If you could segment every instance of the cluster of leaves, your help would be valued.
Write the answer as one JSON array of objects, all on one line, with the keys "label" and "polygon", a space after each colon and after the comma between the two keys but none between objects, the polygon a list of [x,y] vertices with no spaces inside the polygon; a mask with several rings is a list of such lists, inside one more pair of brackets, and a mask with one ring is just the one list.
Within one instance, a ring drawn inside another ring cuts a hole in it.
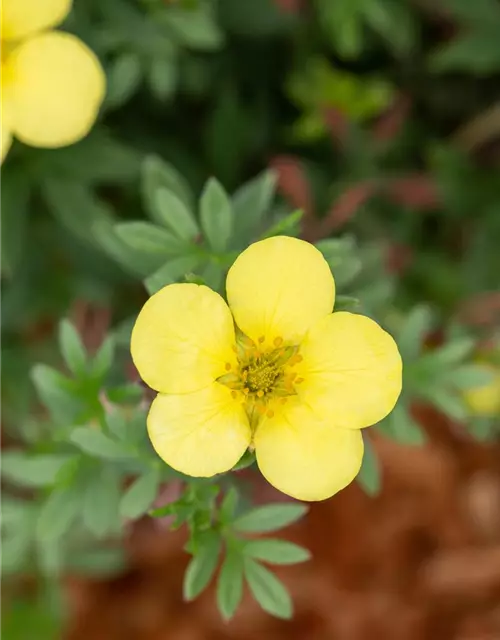
[{"label": "cluster of leaves", "polygon": [[[244,582],[266,612],[289,618],[293,607],[284,585],[261,563],[288,564],[307,560],[308,552],[285,540],[261,537],[297,520],[306,510],[297,503],[252,507],[238,473],[207,481],[193,481],[166,467],[154,453],[146,435],[147,394],[144,388],[126,377],[130,329],[144,298],[170,282],[202,282],[223,293],[226,272],[238,253],[255,240],[278,234],[312,237],[330,265],[337,284],[336,308],[367,313],[389,329],[396,338],[404,360],[404,391],[393,413],[373,429],[405,445],[420,446],[427,440],[414,411],[415,404],[430,404],[479,439],[498,439],[498,418],[472,416],[463,392],[490,383],[491,374],[477,364],[477,355],[492,338],[492,330],[463,325],[460,306],[478,292],[488,296],[498,288],[498,247],[500,184],[490,158],[474,155],[499,137],[498,109],[490,104],[499,62],[497,39],[500,12],[495,0],[448,0],[440,6],[406,0],[316,0],[304,8],[276,0],[77,0],[65,28],[78,34],[103,60],[109,88],[100,119],[88,137],[67,149],[34,150],[16,142],[2,170],[2,349],[4,372],[2,391],[4,429],[2,523],[4,573],[16,575],[39,571],[50,579],[68,571],[107,575],[124,569],[123,534],[130,522],[149,514],[189,531],[186,551],[193,556],[185,576],[184,596],[193,600],[217,573],[216,599],[223,618],[230,618],[239,606]],[[99,349],[90,355],[67,315],[79,299],[109,311],[113,323]],[[372,496],[382,489],[376,456],[367,439],[359,483]],[[163,489],[175,481],[181,488],[177,501],[162,505]],[[389,259],[396,249],[408,256],[408,264],[394,268]],[[291,185],[275,156],[293,160]],[[236,468],[254,465],[253,455],[245,455]],[[481,357],[500,367],[489,350]]]}]

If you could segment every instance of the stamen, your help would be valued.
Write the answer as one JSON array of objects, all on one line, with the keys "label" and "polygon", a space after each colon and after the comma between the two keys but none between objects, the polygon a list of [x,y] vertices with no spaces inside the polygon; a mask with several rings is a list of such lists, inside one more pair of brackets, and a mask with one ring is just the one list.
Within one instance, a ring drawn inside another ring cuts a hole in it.
[{"label": "stamen", "polygon": [[276,337],[273,342],[273,343],[277,348],[280,347],[283,343],[283,338],[281,337]]},{"label": "stamen", "polygon": [[260,390],[258,390],[256,394],[258,398],[262,398],[264,395],[264,391]]},{"label": "stamen", "polygon": [[232,367],[232,366],[228,361],[227,363],[226,361],[225,366],[226,371],[230,371]]},{"label": "stamen", "polygon": [[296,384],[299,384],[303,382],[304,380],[304,378],[300,377],[301,378],[297,378],[295,381]]},{"label": "stamen", "polygon": [[274,411],[270,410],[268,410],[266,414],[268,418],[273,418],[274,416]]},{"label": "stamen", "polygon": [[258,342],[262,344],[264,341],[265,343],[265,337],[263,336],[261,336],[258,338]]}]

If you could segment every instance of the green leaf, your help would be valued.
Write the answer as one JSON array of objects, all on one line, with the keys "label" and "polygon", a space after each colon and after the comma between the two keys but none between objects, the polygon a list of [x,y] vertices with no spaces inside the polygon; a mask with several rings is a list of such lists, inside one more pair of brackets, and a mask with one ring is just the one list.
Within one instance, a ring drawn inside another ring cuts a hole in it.
[{"label": "green leaf", "polygon": [[370,441],[366,438],[364,438],[364,452],[362,464],[358,475],[357,480],[368,495],[374,496],[379,494],[381,487],[381,480],[380,469],[377,457],[374,452]]},{"label": "green leaf", "polygon": [[406,318],[403,326],[398,336],[398,346],[404,360],[415,360],[420,353],[425,339],[432,327],[433,319],[433,315],[431,309],[421,304],[420,306],[414,307]]},{"label": "green leaf", "polygon": [[40,399],[49,410],[55,421],[59,423],[71,421],[75,418],[82,409],[82,403],[75,393],[75,387],[73,381],[67,378],[62,374],[56,370],[43,364],[38,364],[33,367],[31,371],[31,378]]},{"label": "green leaf", "polygon": [[311,558],[311,553],[306,549],[289,541],[274,539],[259,539],[255,540],[251,540],[244,546],[244,553],[254,559],[274,564],[283,565],[294,564],[306,561]]},{"label": "green leaf", "polygon": [[194,217],[180,198],[173,192],[166,188],[161,187],[156,192],[156,215],[161,218],[162,224],[166,225],[180,240],[191,242],[199,235],[199,227]]},{"label": "green leaf", "polygon": [[450,418],[460,422],[466,422],[468,419],[468,411],[462,399],[459,395],[441,387],[429,387],[425,393],[426,398],[437,408]]},{"label": "green leaf", "polygon": [[291,598],[287,590],[280,580],[269,570],[251,559],[247,557],[244,563],[245,576],[253,596],[263,609],[272,615],[285,619],[291,619],[293,612],[293,606]]},{"label": "green leaf", "polygon": [[369,24],[393,49],[396,54],[403,55],[408,55],[415,47],[417,34],[415,29],[416,21],[409,8],[406,4],[392,0],[365,0],[362,6],[362,10]]},{"label": "green leaf", "polygon": [[210,51],[219,49],[222,45],[224,40],[223,34],[217,25],[212,11],[210,5],[200,4],[193,9],[186,9],[182,7],[177,7],[171,6],[163,15],[164,22],[172,29],[177,40],[183,45],[195,50]]},{"label": "green leaf", "polygon": [[299,224],[304,212],[298,209],[286,216],[273,225],[262,235],[262,239],[279,235],[296,235],[299,229]]},{"label": "green leaf", "polygon": [[144,283],[149,294],[152,295],[168,284],[174,283],[182,280],[185,275],[195,269],[198,265],[200,261],[200,257],[195,254],[187,254],[167,262],[154,273],[145,280]]},{"label": "green leaf", "polygon": [[221,547],[221,539],[219,535],[213,531],[207,533],[199,539],[199,546],[196,554],[191,560],[187,568],[184,578],[183,589],[184,599],[189,601],[195,599],[206,587],[210,581],[214,573],[217,566]]},{"label": "green leaf", "polygon": [[161,225],[164,225],[164,216],[157,210],[157,193],[160,187],[172,192],[178,197],[188,210],[192,210],[193,202],[193,197],[189,185],[180,173],[171,165],[167,163],[158,156],[150,155],[144,161],[142,167],[142,195],[146,211],[153,221]]},{"label": "green leaf", "polygon": [[239,517],[233,524],[235,530],[245,532],[268,532],[276,530],[286,526],[298,520],[306,514],[308,510],[308,506],[298,503],[276,503],[255,508]]},{"label": "green leaf", "polygon": [[210,246],[217,252],[222,252],[227,246],[232,230],[232,206],[227,194],[222,186],[215,178],[210,178],[206,184],[200,199],[200,219],[203,232]]},{"label": "green leaf", "polygon": [[179,81],[179,70],[177,60],[174,59],[170,58],[156,58],[152,61],[148,71],[148,79],[153,95],[158,99],[162,101],[166,101],[172,98],[176,92]]},{"label": "green leaf", "polygon": [[446,368],[458,364],[471,353],[475,345],[475,341],[473,338],[463,337],[446,344],[442,347],[424,355],[419,360],[419,364],[424,364],[434,370]]},{"label": "green leaf", "polygon": [[485,386],[491,383],[494,379],[494,375],[491,370],[489,370],[480,365],[463,365],[449,372],[447,376],[447,382],[452,385],[461,389],[467,389]]},{"label": "green leaf", "polygon": [[241,470],[247,468],[255,463],[256,459],[255,452],[247,449],[240,459],[233,468],[234,471]]},{"label": "green leaf", "polygon": [[66,533],[76,519],[81,509],[81,505],[78,499],[73,488],[63,488],[61,489],[55,489],[49,496],[41,508],[36,525],[36,535],[38,540],[42,542],[58,539]]},{"label": "green leaf", "polygon": [[72,431],[69,439],[85,453],[100,458],[112,460],[129,459],[132,454],[131,450],[123,444],[113,440],[97,429],[90,427],[78,427]]},{"label": "green leaf", "polygon": [[232,486],[227,492],[224,497],[221,504],[219,513],[219,517],[220,521],[224,523],[228,523],[232,521],[234,517],[236,510],[239,496],[236,487]]},{"label": "green leaf", "polygon": [[64,318],[59,325],[59,343],[62,355],[68,368],[77,376],[84,376],[87,366],[87,353],[80,336],[73,324]]},{"label": "green leaf", "polygon": [[385,431],[389,437],[402,444],[414,446],[421,446],[427,442],[427,437],[425,432],[415,421],[412,417],[406,405],[400,400],[386,419],[379,425],[382,431]]},{"label": "green leaf", "polygon": [[347,311],[352,312],[359,311],[361,304],[360,299],[352,296],[342,295],[335,295],[335,311]]},{"label": "green leaf", "polygon": [[1,208],[2,215],[1,244],[1,262],[3,274],[14,272],[21,260],[24,250],[26,236],[28,216],[28,207],[31,191],[31,185],[28,177],[24,171],[7,165],[2,171]]},{"label": "green leaf", "polygon": [[116,108],[127,102],[134,94],[137,90],[141,81],[142,77],[141,61],[138,55],[134,53],[124,53],[115,60],[108,71],[107,78],[107,90],[105,106],[109,108]]},{"label": "green leaf", "polygon": [[241,601],[243,593],[243,583],[244,569],[242,556],[237,551],[229,549],[222,565],[218,578],[216,595],[218,608],[224,620],[228,620],[233,617]]},{"label": "green leaf", "polygon": [[115,339],[113,335],[108,335],[104,340],[98,350],[91,362],[91,375],[96,378],[102,378],[112,367],[115,350]]},{"label": "green leaf", "polygon": [[94,470],[92,476],[88,477],[83,497],[82,512],[83,521],[88,530],[97,537],[101,538],[115,532],[120,525],[118,509],[120,498],[120,478],[113,469],[104,467],[99,469]]},{"label": "green leaf", "polygon": [[42,454],[30,455],[24,452],[18,451],[6,451],[2,456],[1,474],[4,479],[19,485],[29,487],[43,487],[55,484],[59,472],[70,460],[74,459],[74,455],[68,454]]},{"label": "green leaf", "polygon": [[73,180],[54,177],[44,181],[42,185],[42,193],[50,211],[61,224],[77,237],[94,245],[95,240],[94,227],[98,224],[109,223],[113,221],[114,213],[109,205],[96,197],[95,192],[86,185]]},{"label": "green leaf", "polygon": [[158,494],[160,479],[159,471],[156,467],[148,471],[134,481],[130,487],[126,491],[122,497],[120,504],[120,515],[125,518],[130,519],[136,519],[146,513],[149,508]]},{"label": "green leaf", "polygon": [[162,227],[148,222],[140,221],[135,222],[126,222],[115,225],[115,231],[120,239],[134,250],[166,257],[179,255],[186,249],[185,244]]},{"label": "green leaf", "polygon": [[271,205],[275,191],[277,178],[276,174],[273,170],[268,170],[263,172],[256,177],[239,188],[234,194],[232,198],[234,233],[236,240],[246,244],[256,236]]},{"label": "green leaf", "polygon": [[[477,30],[464,36],[459,36],[436,52],[430,57],[430,67],[433,72],[466,71],[473,72],[477,74],[489,74],[500,70],[500,51],[498,47],[497,32],[490,33]],[[500,25],[495,28],[498,31]]]}]

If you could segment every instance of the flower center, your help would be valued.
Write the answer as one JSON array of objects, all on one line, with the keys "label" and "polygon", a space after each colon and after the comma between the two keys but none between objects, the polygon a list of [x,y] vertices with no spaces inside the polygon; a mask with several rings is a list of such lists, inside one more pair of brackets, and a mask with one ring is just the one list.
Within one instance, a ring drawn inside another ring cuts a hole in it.
[{"label": "flower center", "polygon": [[[302,360],[296,345],[285,345],[282,338],[278,337],[274,339],[272,348],[262,349],[245,335],[239,333],[237,337],[237,344],[235,348],[238,359],[238,365],[235,371],[229,362],[226,366],[227,373],[218,378],[218,382],[228,386],[236,399],[240,393],[249,415],[253,420],[257,414],[272,416],[274,412],[269,406],[270,401],[277,398],[284,404],[287,397],[296,394],[295,385],[303,381],[293,370],[293,366]],[[260,337],[259,345],[266,343],[265,337]]]}]

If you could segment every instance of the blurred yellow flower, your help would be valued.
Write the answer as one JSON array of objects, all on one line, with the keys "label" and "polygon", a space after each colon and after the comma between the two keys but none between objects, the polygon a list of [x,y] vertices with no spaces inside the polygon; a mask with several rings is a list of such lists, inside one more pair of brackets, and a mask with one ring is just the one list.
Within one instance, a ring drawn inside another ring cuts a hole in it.
[{"label": "blurred yellow flower", "polygon": [[481,417],[491,417],[500,416],[500,367],[487,363],[481,363],[477,365],[492,375],[491,381],[487,384],[479,387],[470,388],[464,391],[464,399],[471,413],[476,416]]},{"label": "blurred yellow flower", "polygon": [[228,273],[226,285],[228,305],[221,296],[203,285],[172,283],[148,299],[138,317],[132,335],[131,350],[134,363],[146,383],[159,392],[152,405],[148,419],[149,436],[159,456],[172,467],[188,475],[208,477],[232,469],[248,447],[254,448],[261,473],[278,489],[298,499],[317,500],[328,498],[351,482],[358,473],[363,455],[363,440],[359,429],[378,422],[392,410],[401,391],[402,363],[395,341],[370,318],[345,312],[332,313],[336,287],[328,265],[314,245],[291,237],[274,237],[253,244],[238,257]]},{"label": "blurred yellow flower", "polygon": [[2,85],[1,160],[5,158],[14,137],[31,146],[53,148],[72,144],[86,135],[94,123],[105,93],[105,75],[95,54],[75,36],[62,32],[49,30],[65,18],[71,7],[71,0],[3,0],[1,9],[2,27]]}]

